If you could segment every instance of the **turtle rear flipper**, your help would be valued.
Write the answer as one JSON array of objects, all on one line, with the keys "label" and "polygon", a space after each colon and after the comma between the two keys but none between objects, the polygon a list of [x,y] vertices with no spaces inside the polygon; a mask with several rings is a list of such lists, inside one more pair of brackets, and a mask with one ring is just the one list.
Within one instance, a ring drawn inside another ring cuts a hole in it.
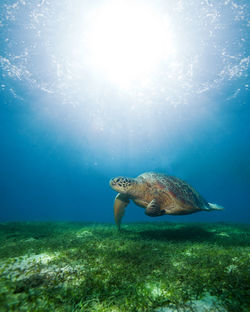
[{"label": "turtle rear flipper", "polygon": [[160,208],[160,207],[155,199],[153,199],[147,206],[145,210],[145,214],[149,216],[154,217],[160,216],[166,213],[164,212],[166,211],[162,211]]},{"label": "turtle rear flipper", "polygon": [[207,210],[224,210],[224,207],[214,203],[208,203],[209,209]]},{"label": "turtle rear flipper", "polygon": [[114,203],[114,216],[116,224],[118,228],[119,230],[122,218],[125,212],[125,209],[129,202],[129,200],[123,195],[119,193],[116,197]]}]

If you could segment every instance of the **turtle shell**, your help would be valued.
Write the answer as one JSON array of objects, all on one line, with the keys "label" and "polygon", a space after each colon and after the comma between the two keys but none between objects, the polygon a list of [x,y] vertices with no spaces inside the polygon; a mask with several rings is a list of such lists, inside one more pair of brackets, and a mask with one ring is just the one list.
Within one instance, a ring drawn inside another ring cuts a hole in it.
[{"label": "turtle shell", "polygon": [[173,176],[171,176],[159,173],[151,172],[147,172],[137,177],[137,180],[143,183],[147,183],[145,184],[152,189],[159,190],[160,192],[169,193],[171,197],[181,202],[185,206],[190,206],[202,209],[203,207],[208,205],[207,201],[199,194],[189,184],[182,180]]}]

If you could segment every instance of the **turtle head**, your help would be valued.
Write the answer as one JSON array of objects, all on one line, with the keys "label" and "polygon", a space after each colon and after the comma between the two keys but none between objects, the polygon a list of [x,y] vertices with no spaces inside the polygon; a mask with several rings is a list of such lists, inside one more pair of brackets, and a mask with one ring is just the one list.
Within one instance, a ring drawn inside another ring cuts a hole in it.
[{"label": "turtle head", "polygon": [[134,188],[137,183],[136,179],[125,177],[119,176],[121,177],[116,177],[111,179],[109,183],[110,187],[114,190],[122,194],[127,195],[133,195],[134,191],[133,193]]}]

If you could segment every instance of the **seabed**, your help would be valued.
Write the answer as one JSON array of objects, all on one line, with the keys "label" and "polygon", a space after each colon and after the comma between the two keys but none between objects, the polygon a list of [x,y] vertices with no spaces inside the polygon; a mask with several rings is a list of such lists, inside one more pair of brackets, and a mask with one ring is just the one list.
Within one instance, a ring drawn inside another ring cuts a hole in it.
[{"label": "seabed", "polygon": [[96,311],[121,312],[250,312],[250,269],[249,225],[214,223],[149,223],[123,224],[122,229],[119,233],[114,225],[109,224],[45,222],[18,222],[14,223],[0,223],[0,312],[18,311],[91,312]]}]

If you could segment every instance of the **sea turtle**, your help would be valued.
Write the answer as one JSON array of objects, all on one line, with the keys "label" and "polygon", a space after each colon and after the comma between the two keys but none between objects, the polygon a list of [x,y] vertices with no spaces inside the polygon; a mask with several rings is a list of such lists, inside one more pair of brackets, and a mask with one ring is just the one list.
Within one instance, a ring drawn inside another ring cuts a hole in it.
[{"label": "sea turtle", "polygon": [[168,214],[171,215],[183,215],[201,211],[221,210],[224,208],[214,203],[209,203],[200,195],[187,183],[176,177],[154,172],[147,172],[140,175],[136,178],[118,177],[111,179],[109,183],[112,189],[118,192],[118,194],[115,199],[114,206],[114,214],[116,225],[120,228],[121,221],[125,211],[125,209],[131,199],[139,206],[145,208],[145,214],[152,217],[160,216]]}]

